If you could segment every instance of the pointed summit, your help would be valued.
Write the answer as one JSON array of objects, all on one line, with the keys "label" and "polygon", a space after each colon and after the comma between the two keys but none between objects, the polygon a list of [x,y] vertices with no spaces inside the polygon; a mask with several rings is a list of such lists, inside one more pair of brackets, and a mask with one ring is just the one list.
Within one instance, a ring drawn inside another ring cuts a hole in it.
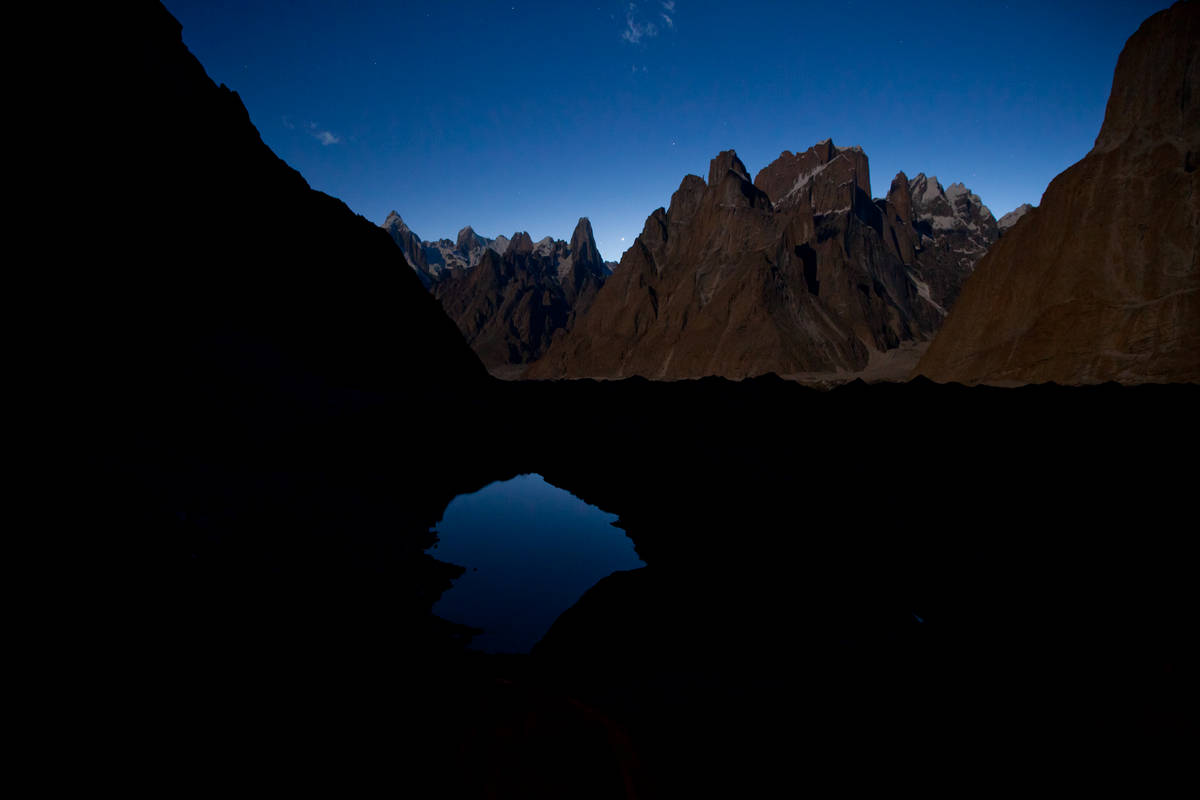
[{"label": "pointed summit", "polygon": [[591,266],[602,267],[603,261],[598,251],[589,219],[581,216],[573,233],[570,243],[570,253],[576,265],[585,264]]},{"label": "pointed summit", "polygon": [[456,249],[465,254],[469,252],[473,247],[482,245],[482,237],[475,233],[472,227],[469,225],[461,229],[458,233],[456,239]]},{"label": "pointed summit", "polygon": [[423,285],[428,288],[434,278],[429,266],[420,238],[410,230],[398,213],[394,209],[384,222],[383,227],[403,253],[409,265],[413,268]]},{"label": "pointed summit", "polygon": [[717,193],[719,205],[734,207],[770,208],[770,200],[762,191],[755,187],[744,165],[737,156],[734,150],[720,152],[710,163],[708,191]]},{"label": "pointed summit", "polygon": [[729,172],[750,183],[750,178],[744,165],[737,156],[736,151],[731,149],[720,153],[711,161],[708,182],[709,187],[716,186]]},{"label": "pointed summit", "polygon": [[894,177],[885,200],[894,206],[897,214],[901,220],[908,222],[912,220],[912,208],[913,202],[909,179],[902,170]]},{"label": "pointed summit", "polygon": [[533,252],[534,246],[533,240],[528,232],[515,232],[511,238],[506,252],[517,254],[528,254]]}]

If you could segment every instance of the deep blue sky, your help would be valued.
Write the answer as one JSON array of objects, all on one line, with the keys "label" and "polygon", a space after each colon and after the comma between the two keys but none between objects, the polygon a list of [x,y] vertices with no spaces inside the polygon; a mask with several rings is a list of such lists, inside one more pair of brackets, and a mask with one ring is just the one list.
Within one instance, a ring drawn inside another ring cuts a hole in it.
[{"label": "deep blue sky", "polygon": [[310,182],[378,224],[394,208],[422,238],[452,237],[466,223],[488,237],[526,229],[533,237],[568,238],[579,216],[590,216],[603,256],[615,260],[641,230],[647,214],[668,201],[687,172],[707,176],[708,161],[720,150],[734,148],[753,174],[785,150],[802,150],[829,136],[839,145],[861,144],[869,157],[874,195],[883,195],[896,172],[936,174],[943,184],[964,181],[999,216],[1023,202],[1037,203],[1050,179],[1086,154],[1098,133],[1118,53],[1142,20],[1170,2],[1048,0],[1001,2],[789,2],[678,0],[672,2],[339,2],[312,0],[164,0],[183,25],[183,40],[215,80],[237,90],[266,143]]}]

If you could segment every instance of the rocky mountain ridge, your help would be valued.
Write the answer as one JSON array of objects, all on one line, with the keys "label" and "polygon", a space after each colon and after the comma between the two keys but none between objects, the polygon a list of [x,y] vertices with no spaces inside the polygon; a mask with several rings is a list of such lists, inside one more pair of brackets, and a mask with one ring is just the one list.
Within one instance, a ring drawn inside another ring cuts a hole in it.
[{"label": "rocky mountain ridge", "polygon": [[459,231],[455,240],[445,239],[434,241],[421,240],[407,225],[394,209],[387,217],[382,226],[397,244],[423,284],[427,287],[450,271],[470,269],[478,264],[487,249],[503,254],[510,240],[502,236],[492,239],[480,236],[468,225]]},{"label": "rocky mountain ridge", "polygon": [[[501,256],[505,254],[511,242],[510,238],[503,235],[492,238],[481,236],[469,225],[460,230],[455,239],[423,240],[410,229],[397,211],[392,210],[382,225],[402,251],[410,265],[427,288],[435,282],[453,272],[471,269],[479,264],[488,249]],[[572,250],[571,243],[548,236],[533,243],[533,249],[543,256],[562,259]],[[596,250],[596,258],[611,272],[617,262],[603,262]],[[590,247],[595,248],[594,239]]]},{"label": "rocky mountain ridge", "polygon": [[695,175],[685,176],[667,209],[655,210],[588,312],[525,373],[530,378],[647,376],[653,378],[683,378],[716,375],[739,378],[771,372],[783,375],[854,374],[899,348],[930,340],[975,261],[997,234],[996,221],[976,196],[957,183],[945,191],[934,178],[897,176],[886,199],[871,200],[868,158],[860,147],[839,148],[828,139],[798,154],[787,151],[752,178],[734,151],[725,151],[712,160],[707,181]]},{"label": "rocky mountain ridge", "polygon": [[1031,211],[1034,210],[1034,206],[1028,203],[1025,203],[1004,215],[998,221],[998,227],[1001,236],[1007,233],[1017,222]]},{"label": "rocky mountain ridge", "polygon": [[579,220],[569,242],[547,238],[535,243],[527,232],[517,232],[498,249],[490,244],[482,248],[474,267],[444,270],[430,288],[476,353],[492,373],[508,378],[542,355],[553,340],[572,327],[577,317],[586,311],[611,272],[596,247],[590,222],[586,217]]}]

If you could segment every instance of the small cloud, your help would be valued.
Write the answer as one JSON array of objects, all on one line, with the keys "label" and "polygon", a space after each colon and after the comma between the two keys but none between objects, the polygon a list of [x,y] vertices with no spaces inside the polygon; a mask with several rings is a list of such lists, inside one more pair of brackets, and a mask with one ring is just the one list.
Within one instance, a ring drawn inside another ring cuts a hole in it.
[{"label": "small cloud", "polygon": [[290,120],[287,116],[281,117],[282,123],[285,128],[289,130],[294,130],[296,126]]},{"label": "small cloud", "polygon": [[324,146],[328,146],[341,143],[342,139],[331,131],[320,129],[315,122],[309,122],[308,127],[311,135],[319,141]]},{"label": "small cloud", "polygon": [[658,35],[658,28],[653,22],[643,22],[638,19],[637,7],[636,3],[630,3],[626,15],[627,26],[621,35],[622,39],[633,44],[639,44],[643,38],[652,38]]},{"label": "small cloud", "polygon": [[665,22],[666,22],[667,26],[673,28],[673,21],[671,17],[666,14],[659,14]]},{"label": "small cloud", "polygon": [[662,3],[663,8],[668,12],[674,12],[675,8],[675,0],[667,0]]},{"label": "small cloud", "polygon": [[659,14],[669,28],[673,28],[674,24],[672,15],[674,14],[675,6],[675,0],[669,0],[661,3],[664,12]]}]

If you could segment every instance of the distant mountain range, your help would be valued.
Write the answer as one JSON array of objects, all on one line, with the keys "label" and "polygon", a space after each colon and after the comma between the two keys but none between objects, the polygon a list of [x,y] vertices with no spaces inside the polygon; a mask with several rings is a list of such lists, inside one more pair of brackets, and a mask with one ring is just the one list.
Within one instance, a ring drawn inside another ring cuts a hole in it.
[{"label": "distant mountain range", "polygon": [[[383,227],[401,249],[409,263],[423,283],[428,287],[438,280],[456,271],[463,271],[477,266],[486,250],[491,250],[500,256],[505,254],[512,240],[502,234],[493,239],[478,235],[471,226],[464,227],[458,233],[456,239],[422,240],[410,229],[399,214],[393,210],[383,223]],[[568,243],[548,236],[532,244],[534,251],[542,255],[553,256],[556,252],[561,253]],[[606,264],[610,273],[617,262],[601,262]]]},{"label": "distant mountain range", "polygon": [[589,219],[581,217],[569,242],[546,237],[534,243],[526,231],[491,239],[478,235],[469,225],[460,230],[456,240],[421,241],[408,227],[397,212],[392,211],[383,224],[423,284],[434,294],[489,370],[504,377],[514,377],[543,354],[552,341],[572,326],[577,317],[588,309],[597,292],[616,265],[601,259]]},{"label": "distant mountain range", "polygon": [[546,238],[534,244],[526,234],[488,239],[465,227],[455,240],[421,241],[394,211],[383,226],[493,375],[535,378],[690,378],[714,375],[737,379],[769,373],[827,385],[853,379],[905,379],[915,368],[938,381],[980,382],[1200,380],[1200,273],[1197,268],[1200,130],[1196,100],[1196,2],[1182,2],[1146,21],[1121,54],[1103,127],[1091,154],[1052,182],[1038,208],[1026,203],[997,220],[979,197],[959,182],[944,188],[935,176],[896,174],[884,199],[870,197],[869,159],[861,147],[837,147],[829,138],[799,153],[785,152],[753,177],[732,149],[712,159],[707,179],[686,175],[667,207],[655,210],[616,268],[601,261],[585,218],[568,243]]}]

